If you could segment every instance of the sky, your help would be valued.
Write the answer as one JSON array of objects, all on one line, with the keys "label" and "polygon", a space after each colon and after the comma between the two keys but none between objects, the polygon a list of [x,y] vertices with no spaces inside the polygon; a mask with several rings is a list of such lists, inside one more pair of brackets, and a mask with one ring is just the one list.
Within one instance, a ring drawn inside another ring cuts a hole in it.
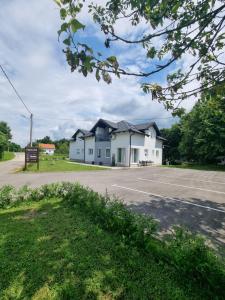
[{"label": "sky", "polygon": [[[70,138],[77,128],[90,129],[99,118],[103,118],[114,121],[127,120],[137,124],[148,120],[155,121],[160,128],[169,127],[178,120],[173,118],[170,113],[165,110],[162,104],[152,101],[151,96],[143,94],[137,78],[133,77],[114,78],[112,84],[108,85],[100,80],[99,84],[92,75],[86,78],[77,72],[71,73],[70,69],[66,62],[62,49],[63,45],[58,40],[57,32],[60,27],[61,21],[59,15],[59,9],[53,0],[40,0],[36,1],[18,0],[2,0],[0,14],[1,25],[0,30],[0,62],[25,102],[34,115],[34,121],[33,140],[49,135],[52,139]],[[13,141],[24,146],[29,142],[29,115],[22,104],[18,100],[14,92],[0,71],[0,120],[8,123],[12,130]],[[120,62],[132,71],[144,67],[147,63],[141,49],[131,48],[125,48],[121,43],[111,50],[117,54]],[[104,39],[96,26],[91,21],[86,9],[81,16],[81,20],[88,24],[87,29],[83,34],[85,39],[91,43],[98,42],[101,51],[103,48]],[[118,25],[117,29],[120,34],[132,35],[135,31],[129,32],[130,28],[126,22]],[[160,75],[152,79],[156,82],[162,83],[164,77]],[[146,30],[144,24],[136,30]],[[190,102],[187,106],[189,110],[194,103]]]}]

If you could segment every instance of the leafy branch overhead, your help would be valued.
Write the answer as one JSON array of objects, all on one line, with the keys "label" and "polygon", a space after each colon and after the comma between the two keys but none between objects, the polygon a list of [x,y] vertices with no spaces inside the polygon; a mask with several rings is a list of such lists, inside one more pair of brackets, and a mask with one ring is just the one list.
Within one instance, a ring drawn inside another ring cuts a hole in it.
[{"label": "leafy branch overhead", "polygon": [[[120,63],[116,56],[106,56],[97,52],[97,41],[93,47],[87,44],[81,43],[82,34],[86,26],[79,21],[79,15],[83,8],[84,1],[70,0],[55,0],[60,9],[60,15],[63,22],[59,31],[59,36],[63,35],[65,47],[64,51],[72,72],[77,70],[86,76],[90,73],[95,72],[97,80],[103,79],[106,83],[111,83],[111,74],[118,76],[136,76],[142,79],[142,88],[145,93],[151,93],[153,99],[163,103],[167,109],[173,109],[175,113],[181,112],[178,107],[183,100],[191,96],[196,96],[200,93],[212,89],[219,94],[225,82],[225,5],[224,0],[203,0],[199,1],[191,0],[164,0],[158,1],[150,0],[146,1],[120,0],[110,0],[103,6],[87,1],[90,16],[105,36],[104,53],[108,52],[112,45],[119,42],[134,47],[140,46],[147,66],[137,72],[132,72]],[[130,24],[131,38],[117,32],[118,24],[122,20]],[[152,76],[158,73],[163,75],[168,74],[165,86],[153,83]],[[182,61],[188,53],[189,59],[185,61],[185,68],[182,68]]]}]

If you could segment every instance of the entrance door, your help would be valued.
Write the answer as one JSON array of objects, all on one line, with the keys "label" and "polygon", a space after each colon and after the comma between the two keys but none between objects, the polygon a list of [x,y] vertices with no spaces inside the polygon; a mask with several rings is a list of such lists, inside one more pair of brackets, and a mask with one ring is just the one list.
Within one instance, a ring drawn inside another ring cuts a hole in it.
[{"label": "entrance door", "polygon": [[118,148],[117,151],[117,162],[123,164],[125,164],[126,160],[125,148]]},{"label": "entrance door", "polygon": [[139,155],[138,151],[140,151],[136,148],[132,148],[131,151],[131,162],[134,163],[138,163]]}]

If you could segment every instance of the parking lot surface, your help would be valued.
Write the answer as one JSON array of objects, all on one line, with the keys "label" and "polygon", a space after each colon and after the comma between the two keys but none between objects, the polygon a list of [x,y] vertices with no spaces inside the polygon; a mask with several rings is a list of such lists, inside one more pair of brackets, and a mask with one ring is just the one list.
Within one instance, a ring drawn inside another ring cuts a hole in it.
[{"label": "parking lot surface", "polygon": [[166,232],[171,229],[171,225],[183,225],[191,230],[205,235],[212,240],[214,245],[225,247],[225,172],[203,171],[157,167],[145,167],[128,169],[82,172],[39,173],[12,173],[10,166],[19,166],[21,159],[17,157],[17,160],[0,164],[0,185],[9,184],[20,186],[26,184],[30,186],[39,186],[46,183],[64,181],[79,182],[103,194],[107,193],[117,197],[124,201],[129,208],[141,213],[149,214],[160,221],[160,228],[161,232]]}]

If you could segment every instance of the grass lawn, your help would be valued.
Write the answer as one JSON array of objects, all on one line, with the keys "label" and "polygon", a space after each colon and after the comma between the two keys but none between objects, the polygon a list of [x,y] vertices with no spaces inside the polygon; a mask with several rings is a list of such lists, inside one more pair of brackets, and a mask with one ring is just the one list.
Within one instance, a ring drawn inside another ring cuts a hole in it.
[{"label": "grass lawn", "polygon": [[3,155],[3,159],[1,160],[0,158],[0,162],[3,161],[5,161],[13,159],[15,156],[16,155],[12,152],[4,151]]},{"label": "grass lawn", "polygon": [[58,199],[51,199],[38,202],[23,203],[16,207],[0,211],[0,299],[31,299],[35,300],[84,299],[167,299],[207,299],[204,294],[204,289],[197,289],[178,274],[173,268],[155,260],[149,255],[147,256],[133,247],[125,245],[121,239],[115,234],[106,232],[93,223],[89,217],[77,209],[72,210],[63,202]]},{"label": "grass lawn", "polygon": [[[70,163],[65,160],[41,160],[39,164],[39,172],[54,172],[73,171],[83,171],[106,170],[106,168],[96,166],[92,166],[84,165],[80,164]],[[27,171],[38,172],[36,164],[29,164]]]},{"label": "grass lawn", "polygon": [[225,166],[219,165],[214,165],[208,164],[204,165],[198,164],[183,164],[179,165],[163,165],[163,167],[178,168],[190,169],[197,170],[214,171],[225,171]]}]

